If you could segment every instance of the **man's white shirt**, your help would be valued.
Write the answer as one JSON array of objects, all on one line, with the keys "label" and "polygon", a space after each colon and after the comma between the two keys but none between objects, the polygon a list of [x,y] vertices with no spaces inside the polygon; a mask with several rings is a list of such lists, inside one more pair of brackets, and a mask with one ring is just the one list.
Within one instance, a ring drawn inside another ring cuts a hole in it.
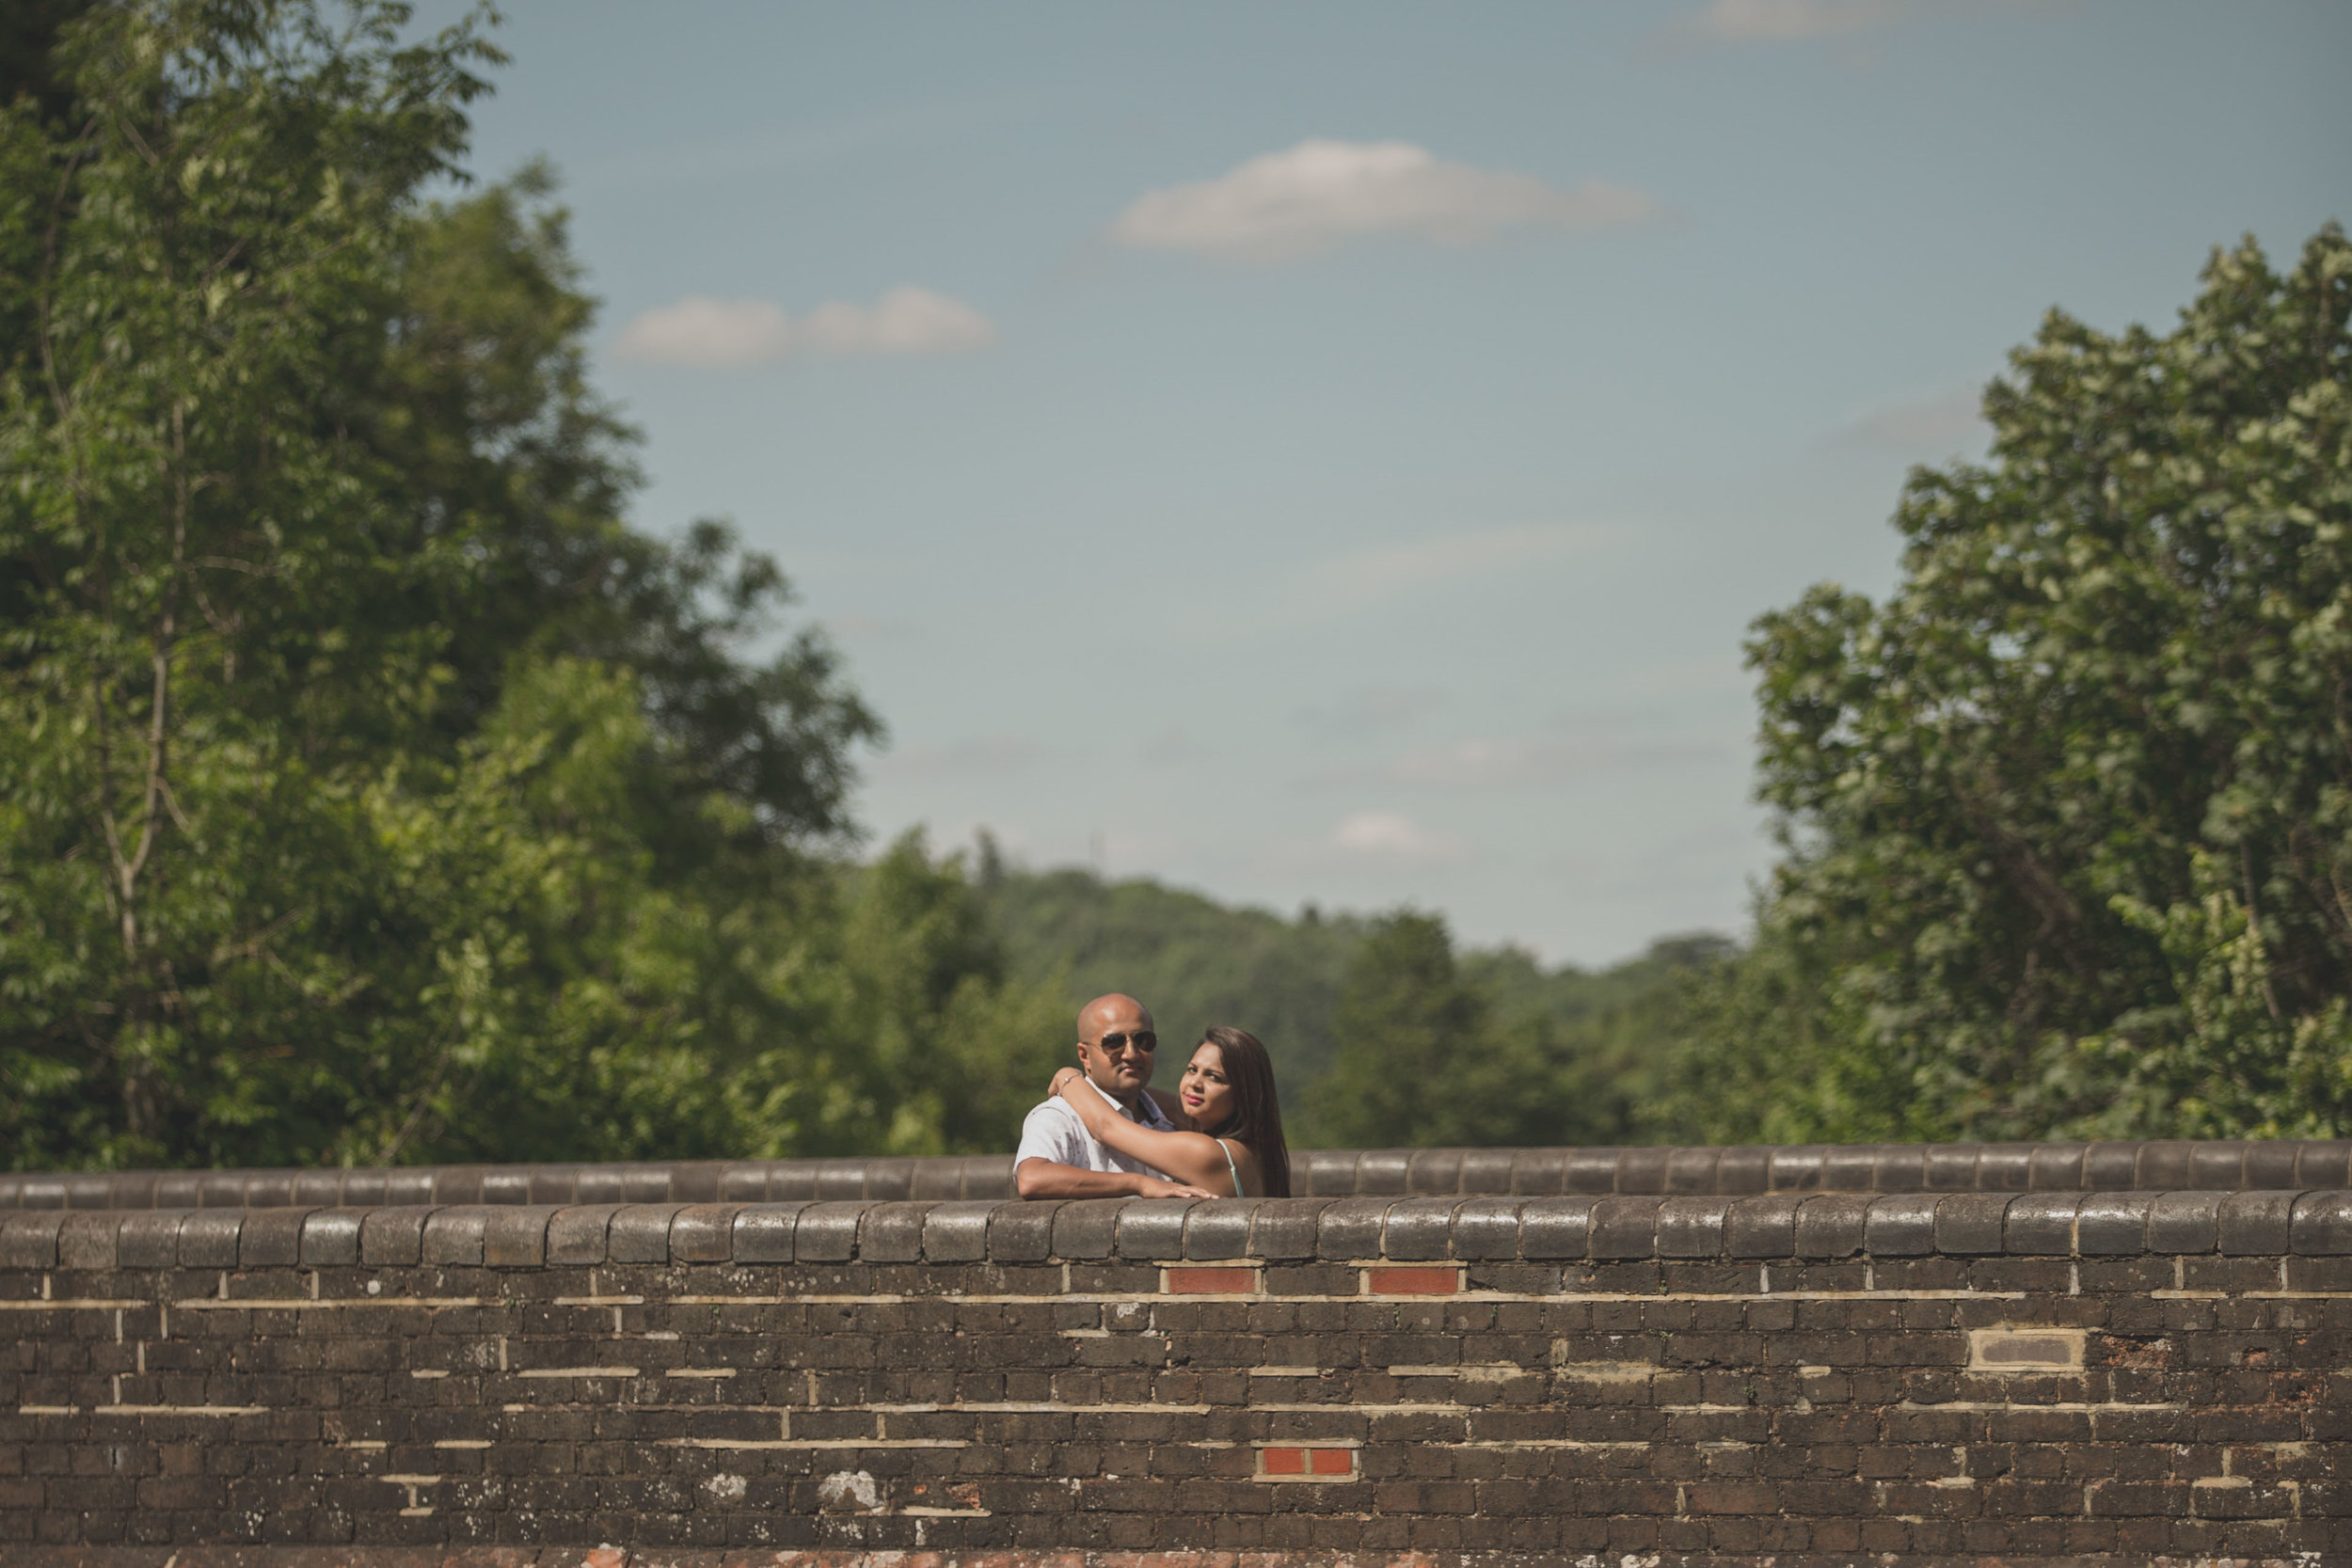
[{"label": "man's white shirt", "polygon": [[[1164,1173],[1105,1146],[1088,1132],[1076,1110],[1057,1095],[1032,1109],[1026,1116],[1015,1158],[1016,1169],[1021,1162],[1036,1158],[1097,1172],[1123,1172],[1167,1179]],[[1176,1130],[1150,1095],[1140,1095],[1138,1114],[1128,1118],[1158,1132]],[[1118,1101],[1084,1078],[1080,1079],[1118,1115],[1127,1114]]]}]

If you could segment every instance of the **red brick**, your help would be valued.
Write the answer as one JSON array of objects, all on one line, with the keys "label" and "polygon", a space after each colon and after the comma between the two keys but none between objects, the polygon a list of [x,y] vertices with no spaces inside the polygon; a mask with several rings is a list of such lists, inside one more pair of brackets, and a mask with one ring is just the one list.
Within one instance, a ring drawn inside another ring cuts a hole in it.
[{"label": "red brick", "polygon": [[1373,1294],[1453,1294],[1460,1291],[1460,1269],[1452,1267],[1412,1266],[1376,1266],[1366,1269],[1366,1291]]},{"label": "red brick", "polygon": [[1354,1471],[1354,1450],[1347,1449],[1313,1449],[1307,1450],[1311,1473],[1318,1475],[1347,1475]]},{"label": "red brick", "polygon": [[1308,1450],[1300,1448],[1270,1447],[1260,1449],[1261,1475],[1297,1475],[1306,1473]]},{"label": "red brick", "polygon": [[1257,1270],[1244,1267],[1168,1267],[1164,1272],[1163,1291],[1167,1293],[1245,1294],[1256,1292],[1258,1287]]}]

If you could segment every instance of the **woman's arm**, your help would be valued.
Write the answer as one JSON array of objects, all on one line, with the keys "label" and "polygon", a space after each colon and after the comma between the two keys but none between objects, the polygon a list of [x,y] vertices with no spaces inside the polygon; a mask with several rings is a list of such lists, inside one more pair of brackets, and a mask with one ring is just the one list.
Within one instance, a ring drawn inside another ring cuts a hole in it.
[{"label": "woman's arm", "polygon": [[1057,1091],[1078,1115],[1091,1136],[1111,1148],[1162,1171],[1174,1180],[1216,1191],[1231,1187],[1232,1180],[1222,1148],[1213,1137],[1192,1132],[1162,1132],[1138,1125],[1114,1111],[1075,1070],[1057,1084]]}]

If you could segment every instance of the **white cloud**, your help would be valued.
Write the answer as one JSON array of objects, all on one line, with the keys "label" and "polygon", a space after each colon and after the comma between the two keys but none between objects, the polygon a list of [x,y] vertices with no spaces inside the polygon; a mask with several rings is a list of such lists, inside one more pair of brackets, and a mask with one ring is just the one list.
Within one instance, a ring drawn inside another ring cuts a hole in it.
[{"label": "white cloud", "polygon": [[1334,827],[1327,842],[1327,848],[1351,860],[1404,864],[1427,864],[1460,860],[1466,847],[1457,835],[1424,829],[1401,813],[1380,810],[1361,810],[1345,816]]},{"label": "white cloud", "polygon": [[906,285],[887,292],[870,309],[837,301],[821,305],[800,325],[795,340],[818,353],[840,355],[925,355],[964,352],[987,346],[996,339],[995,327],[985,316],[967,305],[925,289]]},{"label": "white cloud", "polygon": [[1558,564],[1593,554],[1618,541],[1624,531],[1614,525],[1580,523],[1515,525],[1371,547],[1315,563],[1307,570],[1299,585],[1305,595],[1328,608],[1361,608],[1429,585]]},{"label": "white cloud", "polygon": [[802,352],[837,356],[951,354],[983,347],[996,340],[994,325],[974,308],[924,288],[903,286],[887,291],[871,308],[837,301],[821,304],[796,325],[777,305],[762,300],[719,300],[697,295],[643,312],[626,326],[615,346],[620,356],[635,361],[702,368],[738,368],[771,364]]},{"label": "white cloud", "polygon": [[1838,434],[1839,442],[1910,455],[1945,455],[1981,445],[1990,431],[1980,414],[1981,388],[1971,384],[1927,397],[1891,403],[1870,411],[1848,424]]},{"label": "white cloud", "polygon": [[1406,234],[1451,245],[1487,241],[1513,228],[1534,226],[1590,229],[1643,222],[1661,215],[1660,204],[1642,192],[1592,181],[1563,190],[1527,174],[1486,170],[1439,159],[1423,148],[1406,142],[1358,143],[1311,138],[1293,148],[1249,160],[1219,178],[1149,192],[1120,215],[1109,230],[1111,239],[1133,247],[1188,251],[1227,261],[1269,262],[1298,260],[1352,240],[1384,234]]},{"label": "white cloud", "polygon": [[760,300],[722,300],[691,295],[675,304],[647,310],[629,322],[615,348],[624,359],[705,368],[736,368],[772,363],[789,353],[790,336],[787,315],[775,305]]},{"label": "white cloud", "polygon": [[1926,8],[1916,0],[1715,0],[1675,24],[1673,34],[1683,41],[1701,44],[1731,44],[1785,41],[1840,36],[1897,24],[1916,17]]}]

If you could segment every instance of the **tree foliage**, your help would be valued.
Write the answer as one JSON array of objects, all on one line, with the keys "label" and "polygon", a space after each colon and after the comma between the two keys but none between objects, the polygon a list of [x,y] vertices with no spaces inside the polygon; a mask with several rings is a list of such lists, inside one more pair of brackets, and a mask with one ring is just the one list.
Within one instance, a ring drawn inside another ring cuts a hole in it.
[{"label": "tree foliage", "polygon": [[1302,1141],[1332,1147],[1558,1146],[1632,1141],[1635,1111],[1651,1097],[1657,1057],[1647,1049],[1656,1006],[1672,995],[1671,982],[1696,956],[1673,943],[1604,976],[1561,975],[1576,984],[1549,986],[1527,956],[1508,949],[1458,958],[1442,919],[1402,910],[1373,922],[1354,957],[1330,1022],[1336,1049],[1303,1107]]},{"label": "tree foliage", "polygon": [[1906,540],[1901,584],[1883,605],[1826,585],[1758,623],[1749,651],[1762,704],[1761,795],[1779,814],[1787,857],[1763,898],[1755,950],[1716,973],[1693,1001],[1689,1079],[1664,1117],[1690,1133],[1733,1138],[2340,1135],[2352,1129],[2352,246],[2332,224],[2282,274],[2250,242],[2215,257],[2175,331],[2106,334],[2055,312],[1983,400],[1994,434],[1988,461],[1914,473],[1894,520]]},{"label": "tree foliage", "polygon": [[1027,1039],[1041,993],[1008,983],[960,868],[906,840],[867,868],[844,860],[851,747],[879,730],[813,633],[775,637],[789,585],[715,522],[665,541],[628,525],[630,434],[587,390],[581,341],[591,317],[543,171],[441,204],[423,192],[462,172],[467,105],[496,56],[470,24],[410,43],[402,6],[263,0],[147,0],[18,18],[51,44],[0,116],[0,1128],[16,1166],[939,1150],[994,1144],[988,1095],[946,1072],[928,1099],[905,1094],[907,1067],[953,1032],[982,1063]]}]

